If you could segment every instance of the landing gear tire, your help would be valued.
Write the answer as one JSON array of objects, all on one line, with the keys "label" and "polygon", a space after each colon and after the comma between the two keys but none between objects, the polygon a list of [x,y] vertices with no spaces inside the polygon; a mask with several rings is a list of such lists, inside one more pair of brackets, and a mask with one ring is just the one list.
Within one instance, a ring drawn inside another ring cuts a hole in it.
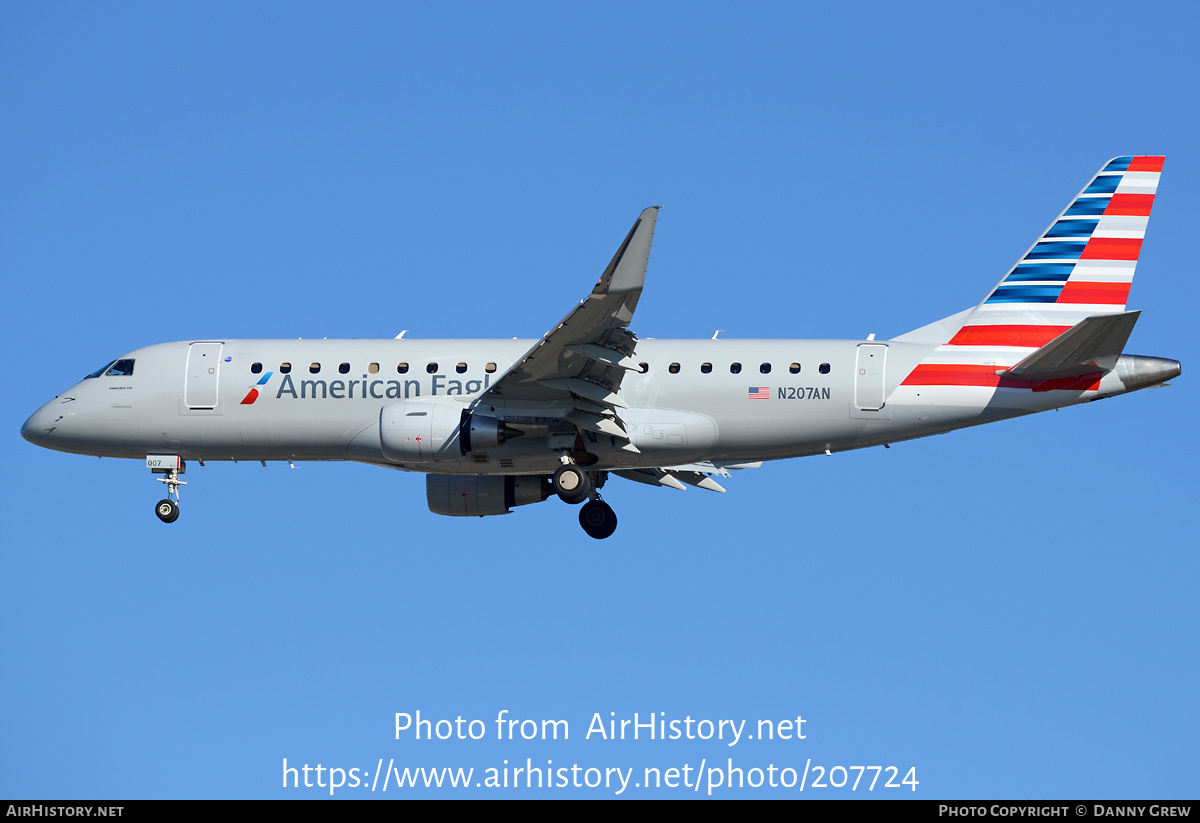
[{"label": "landing gear tire", "polygon": [[589,536],[596,539],[605,539],[613,534],[617,526],[617,517],[611,506],[600,500],[593,500],[582,507],[579,514],[580,525]]},{"label": "landing gear tire", "polygon": [[553,477],[553,488],[556,494],[563,502],[574,505],[581,503],[589,497],[592,491],[592,484],[586,472],[575,464],[567,463],[558,468]]},{"label": "landing gear tire", "polygon": [[178,519],[179,515],[179,509],[177,505],[169,499],[163,499],[156,504],[155,513],[162,522],[167,523],[171,523]]}]

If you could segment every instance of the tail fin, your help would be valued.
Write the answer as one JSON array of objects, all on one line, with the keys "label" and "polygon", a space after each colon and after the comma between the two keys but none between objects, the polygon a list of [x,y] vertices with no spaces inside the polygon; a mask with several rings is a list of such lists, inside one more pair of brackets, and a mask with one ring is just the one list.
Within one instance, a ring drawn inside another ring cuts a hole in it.
[{"label": "tail fin", "polygon": [[[1017,363],[1093,315],[1112,315],[1124,312],[1164,160],[1163,156],[1126,156],[1112,159],[1100,170],[976,308],[901,336],[898,340],[942,342],[906,382],[920,382],[918,372],[938,373],[937,383],[997,385],[996,369],[979,364]],[[1067,369],[1065,344],[1038,359],[1055,362],[1054,368],[1029,366],[1029,371]],[[1106,356],[1116,335],[1106,330],[1102,347]],[[1115,322],[1127,336],[1136,314],[1131,320]]]},{"label": "tail fin", "polygon": [[945,329],[944,345],[1040,347],[1091,314],[1123,312],[1131,285],[1164,160],[1163,156],[1126,156],[1112,159],[1101,169],[977,307],[895,339],[924,339]]},{"label": "tail fin", "polygon": [[1130,156],[1115,158],[1104,166],[970,315],[950,344],[1021,345],[1039,347],[1091,314],[1124,312],[1164,159],[1160,156]]}]

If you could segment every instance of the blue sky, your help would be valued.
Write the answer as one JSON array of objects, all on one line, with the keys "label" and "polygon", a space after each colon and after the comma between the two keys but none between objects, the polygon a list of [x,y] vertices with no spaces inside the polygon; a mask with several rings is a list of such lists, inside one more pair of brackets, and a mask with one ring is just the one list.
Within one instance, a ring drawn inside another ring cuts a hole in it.
[{"label": "blue sky", "polygon": [[[323,797],[327,789],[282,789],[282,763],[345,768],[535,765],[676,769],[732,759],[737,767],[915,766],[919,790],[719,790],[716,796],[1195,797],[1197,654],[1194,383],[1195,232],[1197,12],[1187,4],[841,6],[679,4],[523,5],[126,4],[5,5],[0,11],[0,267],[13,373],[6,385],[0,619],[0,797]],[[1107,158],[1123,154],[1168,155],[1129,307],[1144,310],[1127,350],[1184,362],[1174,387],[882,449],[773,464],[732,477],[723,496],[609,483],[620,530],[603,544],[587,538],[558,501],[479,521],[439,518],[426,510],[422,477],[349,464],[212,465],[188,471],[182,519],[167,528],[151,514],[160,491],[140,464],[39,451],[17,434],[27,414],[105,361],[150,342],[231,337],[539,337],[586,293],[643,206],[664,203],[635,330],[643,337],[891,337],[976,303]],[[715,720],[805,719],[805,741],[584,740],[591,717],[609,715]],[[486,721],[488,740],[396,740],[395,713]],[[567,719],[570,741],[495,741],[498,711],[519,719]],[[471,791],[474,796],[613,796],[603,788]],[[403,797],[345,787],[338,797]]]}]

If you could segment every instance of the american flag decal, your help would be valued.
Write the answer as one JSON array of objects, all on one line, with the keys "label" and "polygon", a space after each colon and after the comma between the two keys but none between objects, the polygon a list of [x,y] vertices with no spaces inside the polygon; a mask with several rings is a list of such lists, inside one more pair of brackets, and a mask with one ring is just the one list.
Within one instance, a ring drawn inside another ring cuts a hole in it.
[{"label": "american flag decal", "polygon": [[749,387],[748,394],[748,399],[770,399],[770,387],[762,386],[757,387]]}]

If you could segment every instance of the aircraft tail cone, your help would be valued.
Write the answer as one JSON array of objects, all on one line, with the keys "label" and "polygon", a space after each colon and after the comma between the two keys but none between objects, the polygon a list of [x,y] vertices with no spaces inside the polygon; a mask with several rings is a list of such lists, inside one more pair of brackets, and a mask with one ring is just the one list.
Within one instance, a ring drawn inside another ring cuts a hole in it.
[{"label": "aircraft tail cone", "polygon": [[1179,361],[1166,358],[1130,355],[1121,355],[1114,370],[1128,391],[1160,385],[1180,375],[1182,369]]}]

